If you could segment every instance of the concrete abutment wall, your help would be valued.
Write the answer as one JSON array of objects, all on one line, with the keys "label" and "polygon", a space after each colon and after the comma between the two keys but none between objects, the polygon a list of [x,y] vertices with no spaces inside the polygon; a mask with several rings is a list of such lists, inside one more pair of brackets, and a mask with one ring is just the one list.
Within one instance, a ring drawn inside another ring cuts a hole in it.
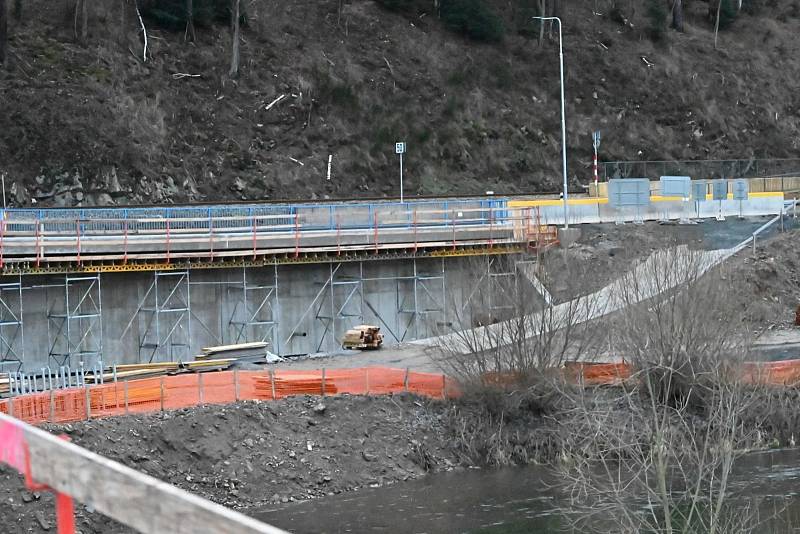
[{"label": "concrete abutment wall", "polygon": [[101,361],[106,365],[192,359],[205,346],[261,341],[269,342],[269,350],[282,356],[339,350],[344,331],[358,324],[380,325],[387,345],[433,336],[471,319],[464,303],[477,297],[476,288],[493,280],[487,273],[506,271],[510,262],[525,260],[521,254],[508,257],[494,256],[428,258],[266,266],[182,271],[85,273],[50,275],[4,276],[0,279],[0,371],[37,371],[45,367],[56,368],[63,365],[91,367]]}]

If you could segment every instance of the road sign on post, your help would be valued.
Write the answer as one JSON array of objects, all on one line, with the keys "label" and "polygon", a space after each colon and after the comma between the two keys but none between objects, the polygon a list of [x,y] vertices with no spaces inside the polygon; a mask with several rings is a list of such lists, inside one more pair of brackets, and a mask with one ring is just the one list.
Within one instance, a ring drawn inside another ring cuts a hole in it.
[{"label": "road sign on post", "polygon": [[404,200],[403,183],[403,155],[406,150],[406,146],[405,142],[396,142],[395,147],[396,154],[400,155],[399,156],[400,166],[400,198],[401,204]]}]

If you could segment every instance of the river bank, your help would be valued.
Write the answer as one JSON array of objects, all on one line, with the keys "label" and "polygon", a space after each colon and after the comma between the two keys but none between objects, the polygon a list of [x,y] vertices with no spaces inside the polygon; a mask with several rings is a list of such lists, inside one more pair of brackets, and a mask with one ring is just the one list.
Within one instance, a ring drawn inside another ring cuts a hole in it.
[{"label": "river bank", "polygon": [[[558,415],[549,412],[541,396],[497,390],[469,394],[456,401],[440,401],[408,395],[377,396],[295,397],[269,402],[248,401],[229,405],[205,406],[155,414],[116,417],[66,425],[46,425],[46,430],[65,435],[83,447],[220,504],[268,520],[292,503],[332,497],[340,501],[358,489],[375,495],[379,488],[420,479],[431,473],[458,472],[473,468],[550,463],[564,453],[565,436],[559,434]],[[0,469],[0,523],[6,533],[55,531],[52,495],[27,491],[19,475],[6,468]],[[761,446],[784,446],[796,432],[796,418],[778,407],[794,397],[783,392],[742,418],[745,426],[762,428]],[[81,533],[126,533],[132,531],[82,505],[76,504],[77,527]],[[626,418],[627,408],[611,401],[622,391],[598,387],[591,396],[609,412]]]},{"label": "river bank", "polygon": [[[109,418],[67,425],[47,425],[48,431],[67,434],[76,444],[218,503],[247,513],[249,509],[334,495],[367,487],[378,487],[418,478],[428,473],[452,470],[471,465],[452,443],[447,403],[406,395],[370,397],[344,395],[335,397],[295,397],[272,402],[242,402],[232,405],[200,407],[157,414]],[[28,492],[21,478],[4,467],[0,471],[0,522],[5,533],[55,531],[53,498],[48,494]],[[130,532],[124,527],[78,504],[76,508],[77,528],[84,533]]]}]

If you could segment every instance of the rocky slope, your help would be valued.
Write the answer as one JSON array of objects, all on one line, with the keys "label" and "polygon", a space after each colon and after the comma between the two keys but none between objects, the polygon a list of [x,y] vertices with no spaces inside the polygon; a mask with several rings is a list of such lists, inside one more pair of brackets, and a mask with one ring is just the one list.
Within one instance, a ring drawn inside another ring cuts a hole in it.
[{"label": "rocky slope", "polygon": [[[86,44],[75,38],[75,20],[70,3],[25,0],[21,20],[11,19],[8,62],[0,71],[0,163],[12,204],[57,206],[259,199],[373,197],[397,194],[397,160],[392,146],[397,139],[407,141],[406,182],[409,193],[423,195],[557,190],[560,179],[560,124],[557,44],[547,39],[540,48],[534,35],[521,35],[518,1],[489,0],[508,28],[501,43],[475,43],[445,28],[435,13],[390,12],[373,0],[307,0],[247,2],[247,22],[242,31],[240,76],[228,77],[230,37],[224,23],[198,29],[196,43],[186,42],[184,32],[165,29],[147,16],[148,54],[142,61],[142,36],[132,2],[92,1]],[[800,99],[795,89],[799,74],[797,1],[764,7],[759,15],[742,14],[720,37],[716,51],[705,2],[689,3],[684,34],[669,30],[661,43],[648,39],[645,0],[623,2],[563,0],[570,177],[576,191],[590,178],[591,130],[602,129],[601,160],[787,157],[797,155]],[[332,179],[326,180],[329,155],[332,159]]]}]

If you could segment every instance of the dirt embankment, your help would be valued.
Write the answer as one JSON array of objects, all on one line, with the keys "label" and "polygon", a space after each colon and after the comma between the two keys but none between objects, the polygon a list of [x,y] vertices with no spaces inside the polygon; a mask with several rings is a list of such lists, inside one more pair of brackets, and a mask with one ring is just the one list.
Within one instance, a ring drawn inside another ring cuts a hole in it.
[{"label": "dirt embankment", "polygon": [[[451,469],[465,462],[450,444],[447,420],[448,406],[442,403],[402,395],[389,397],[365,397],[349,396],[322,398],[297,397],[268,403],[246,402],[223,406],[209,406],[154,415],[111,418],[65,426],[53,426],[48,429],[57,433],[67,433],[74,442],[93,451],[223,505],[247,512],[248,508],[320,497],[372,486],[389,484],[422,476],[427,472]],[[4,533],[55,531],[53,499],[47,494],[35,494],[25,490],[20,477],[3,467],[0,471],[0,524]],[[77,505],[78,529],[84,533],[124,532],[128,530],[99,514]]]},{"label": "dirt embankment", "polygon": [[757,312],[764,328],[794,329],[795,313],[800,305],[800,248],[798,244],[800,230],[795,229],[758,242],[755,254],[749,249],[744,251],[732,259],[731,271],[741,289],[751,296],[749,313]]},{"label": "dirt embankment", "polygon": [[[456,194],[558,190],[560,177],[559,73],[556,39],[539,46],[519,1],[487,0],[503,18],[508,31],[501,43],[480,44],[447,30],[434,12],[419,16],[387,11],[373,0],[308,0],[249,2],[242,36],[240,76],[228,77],[230,37],[223,22],[198,28],[196,43],[186,43],[183,28],[168,31],[144,13],[149,37],[147,62],[142,61],[141,31],[131,3],[102,0],[89,5],[87,44],[76,43],[73,3],[25,0],[21,20],[10,19],[9,59],[0,72],[0,172],[4,172],[13,205],[76,205],[396,195],[397,164],[393,143],[406,140],[406,194]],[[564,25],[570,178],[576,191],[591,177],[591,130],[603,130],[600,160],[795,157],[798,122],[795,81],[800,75],[800,63],[793,59],[799,27],[795,1],[764,9],[757,17],[742,13],[730,29],[720,33],[716,50],[705,2],[687,6],[685,34],[669,31],[661,44],[647,39],[646,2],[561,0]],[[329,155],[333,157],[333,179],[325,180]]]}]

